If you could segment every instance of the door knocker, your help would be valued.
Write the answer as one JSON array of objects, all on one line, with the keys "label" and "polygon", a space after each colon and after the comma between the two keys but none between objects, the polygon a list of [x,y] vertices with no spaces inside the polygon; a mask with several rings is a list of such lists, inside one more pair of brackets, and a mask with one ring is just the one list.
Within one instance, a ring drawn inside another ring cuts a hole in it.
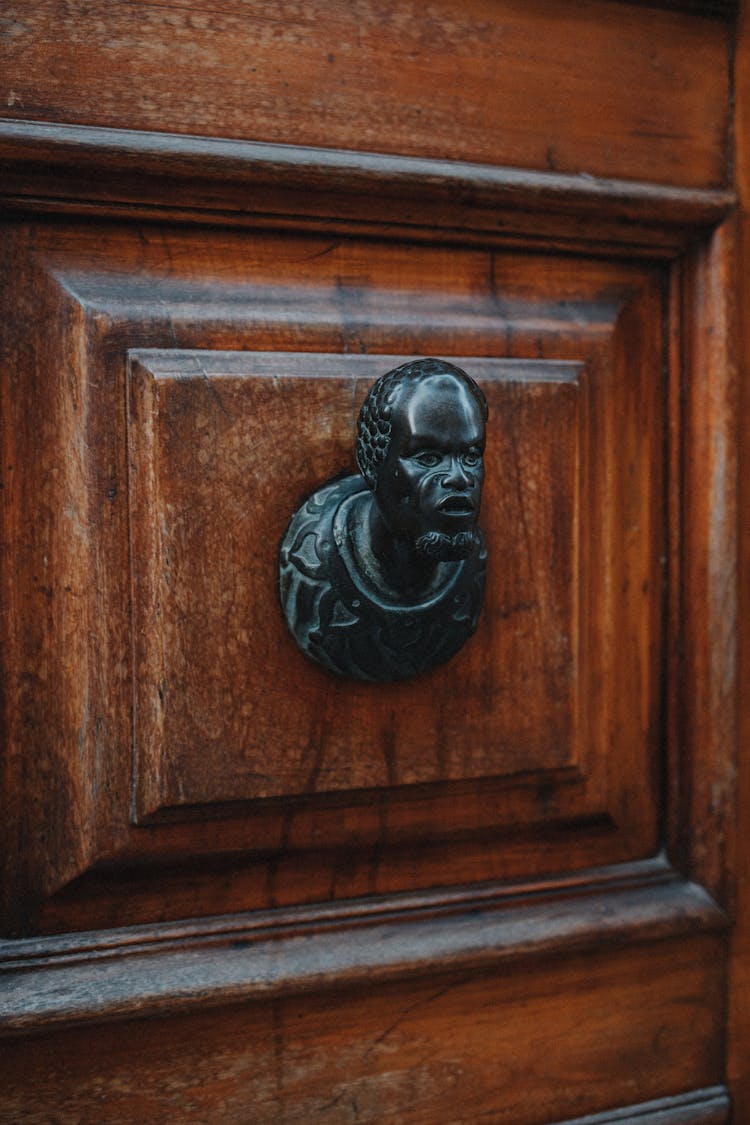
[{"label": "door knocker", "polygon": [[483,391],[462,369],[442,360],[424,359],[406,363],[380,377],[368,392],[359,414],[356,456],[359,474],[336,477],[309,497],[293,515],[280,546],[280,596],[287,623],[301,650],[328,670],[344,678],[372,681],[395,681],[413,677],[452,658],[475,631],[483,599],[487,553],[478,521],[484,472],[483,460],[487,406]]}]

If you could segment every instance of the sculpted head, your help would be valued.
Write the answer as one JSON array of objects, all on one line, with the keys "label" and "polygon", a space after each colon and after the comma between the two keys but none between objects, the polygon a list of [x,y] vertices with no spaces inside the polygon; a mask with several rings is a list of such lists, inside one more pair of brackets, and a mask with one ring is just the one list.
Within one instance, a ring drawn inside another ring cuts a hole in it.
[{"label": "sculpted head", "polygon": [[437,560],[464,558],[471,552],[477,540],[476,524],[479,512],[484,474],[483,460],[487,404],[481,389],[466,373],[454,365],[434,358],[408,362],[381,377],[369,391],[359,415],[356,455],[359,468],[373,494],[381,516],[391,535],[412,545],[419,555]]}]

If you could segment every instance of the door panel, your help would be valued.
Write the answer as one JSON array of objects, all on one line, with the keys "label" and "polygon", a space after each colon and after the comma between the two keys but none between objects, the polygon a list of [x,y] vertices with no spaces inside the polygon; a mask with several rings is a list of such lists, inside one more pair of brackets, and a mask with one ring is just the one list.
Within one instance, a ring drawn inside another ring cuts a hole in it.
[{"label": "door panel", "polygon": [[[17,838],[39,841],[17,868],[31,929],[46,897],[104,861],[119,876],[156,850],[162,863],[228,853],[251,869],[274,870],[272,901],[315,900],[346,860],[348,894],[416,889],[468,878],[525,877],[647,857],[658,848],[658,762],[662,728],[665,418],[663,313],[668,275],[663,269],[526,255],[355,244],[333,250],[319,239],[225,237],[211,247],[214,279],[207,282],[202,238],[164,230],[147,254],[128,233],[75,229],[66,240],[29,233],[46,278],[33,271],[28,283],[37,297],[48,285],[63,311],[37,341],[20,340],[16,372],[48,386],[41,356],[60,348],[77,391],[68,433],[59,425],[54,438],[80,449],[64,510],[89,514],[85,538],[72,523],[35,526],[24,577],[36,599],[60,588],[66,644],[44,666],[64,683],[75,651],[77,696],[66,695],[69,729],[82,751],[73,763],[61,737],[55,783],[48,779],[49,725],[39,724],[40,758],[21,763],[27,795],[18,801]],[[491,408],[483,523],[489,549],[488,593],[478,633],[450,664],[412,682],[378,686],[339,682],[300,655],[283,621],[276,589],[278,544],[293,510],[316,486],[352,465],[355,416],[368,383],[411,353],[455,355],[484,386]],[[287,884],[276,866],[290,849],[305,864],[304,890]],[[36,472],[57,483],[58,450],[36,443]],[[24,635],[29,669],[38,668],[47,633]],[[238,899],[238,909],[269,905],[269,890]],[[299,338],[330,351],[287,352]],[[285,286],[269,283],[268,272],[285,264]],[[51,561],[61,567],[53,583],[38,580]],[[158,916],[180,917],[167,896]],[[528,843],[537,825],[551,842]],[[81,836],[65,850],[62,833]],[[202,913],[215,909],[208,890]]]},{"label": "door panel", "polygon": [[[496,560],[492,583],[502,601],[484,610],[482,631],[465,656],[431,675],[428,682],[384,687],[337,681],[300,660],[278,609],[275,557],[289,516],[308,492],[343,468],[354,472],[352,441],[359,406],[369,384],[405,357],[338,356],[328,353],[161,352],[131,353],[131,504],[136,580],[133,633],[144,655],[136,677],[136,771],[143,789],[137,816],[186,805],[477,780],[576,767],[573,731],[576,631],[572,583],[578,482],[578,369],[573,364],[503,362],[459,357],[459,363],[479,380],[490,403],[492,460],[484,493],[485,528]],[[522,575],[512,574],[501,543],[525,525],[527,558]],[[545,543],[555,541],[555,569],[545,557]],[[289,675],[295,684],[295,709],[287,708]],[[543,447],[535,438],[550,433]],[[156,792],[147,792],[152,773]]]},{"label": "door panel", "polygon": [[[360,1],[356,5],[224,7],[220,12],[90,5],[78,20],[51,5],[16,6],[8,115],[0,125],[4,207],[2,421],[4,792],[2,814],[2,1120],[499,1121],[514,1125],[729,1122],[725,1059],[728,942],[734,898],[736,735],[736,473],[732,199],[728,149],[731,13],[724,5],[639,6],[603,1],[411,6]],[[480,382],[490,404],[482,525],[488,546],[488,590],[476,634],[449,663],[411,681],[378,685],[340,681],[306,659],[287,630],[277,595],[278,542],[299,503],[337,473],[352,472],[355,419],[367,387],[383,372],[419,354],[455,360]],[[52,43],[78,64],[53,91],[45,62]],[[151,77],[148,96],[125,77],[125,62]],[[174,37],[172,74],[154,62]]]}]

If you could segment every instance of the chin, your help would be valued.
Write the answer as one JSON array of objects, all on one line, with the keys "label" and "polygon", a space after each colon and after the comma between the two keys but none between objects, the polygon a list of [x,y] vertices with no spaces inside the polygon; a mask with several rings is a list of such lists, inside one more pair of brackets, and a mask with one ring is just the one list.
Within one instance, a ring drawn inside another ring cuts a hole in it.
[{"label": "chin", "polygon": [[418,538],[415,543],[416,551],[420,558],[436,561],[455,561],[467,558],[477,546],[479,539],[476,530],[465,530],[452,533],[448,533],[437,531],[428,532]]}]

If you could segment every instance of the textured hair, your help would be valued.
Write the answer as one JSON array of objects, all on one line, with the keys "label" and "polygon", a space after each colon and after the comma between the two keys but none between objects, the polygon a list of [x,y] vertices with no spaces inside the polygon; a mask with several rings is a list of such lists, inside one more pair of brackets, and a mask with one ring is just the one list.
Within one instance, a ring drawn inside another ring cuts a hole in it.
[{"label": "textured hair", "polygon": [[370,488],[374,488],[378,470],[386,459],[391,439],[392,426],[391,419],[393,410],[398,403],[404,390],[431,376],[444,375],[452,377],[464,385],[477,403],[484,422],[488,418],[488,408],[484,394],[475,381],[458,366],[432,357],[408,362],[381,376],[370,389],[363,403],[358,420],[358,432],[356,446],[356,460],[361,473]]}]

